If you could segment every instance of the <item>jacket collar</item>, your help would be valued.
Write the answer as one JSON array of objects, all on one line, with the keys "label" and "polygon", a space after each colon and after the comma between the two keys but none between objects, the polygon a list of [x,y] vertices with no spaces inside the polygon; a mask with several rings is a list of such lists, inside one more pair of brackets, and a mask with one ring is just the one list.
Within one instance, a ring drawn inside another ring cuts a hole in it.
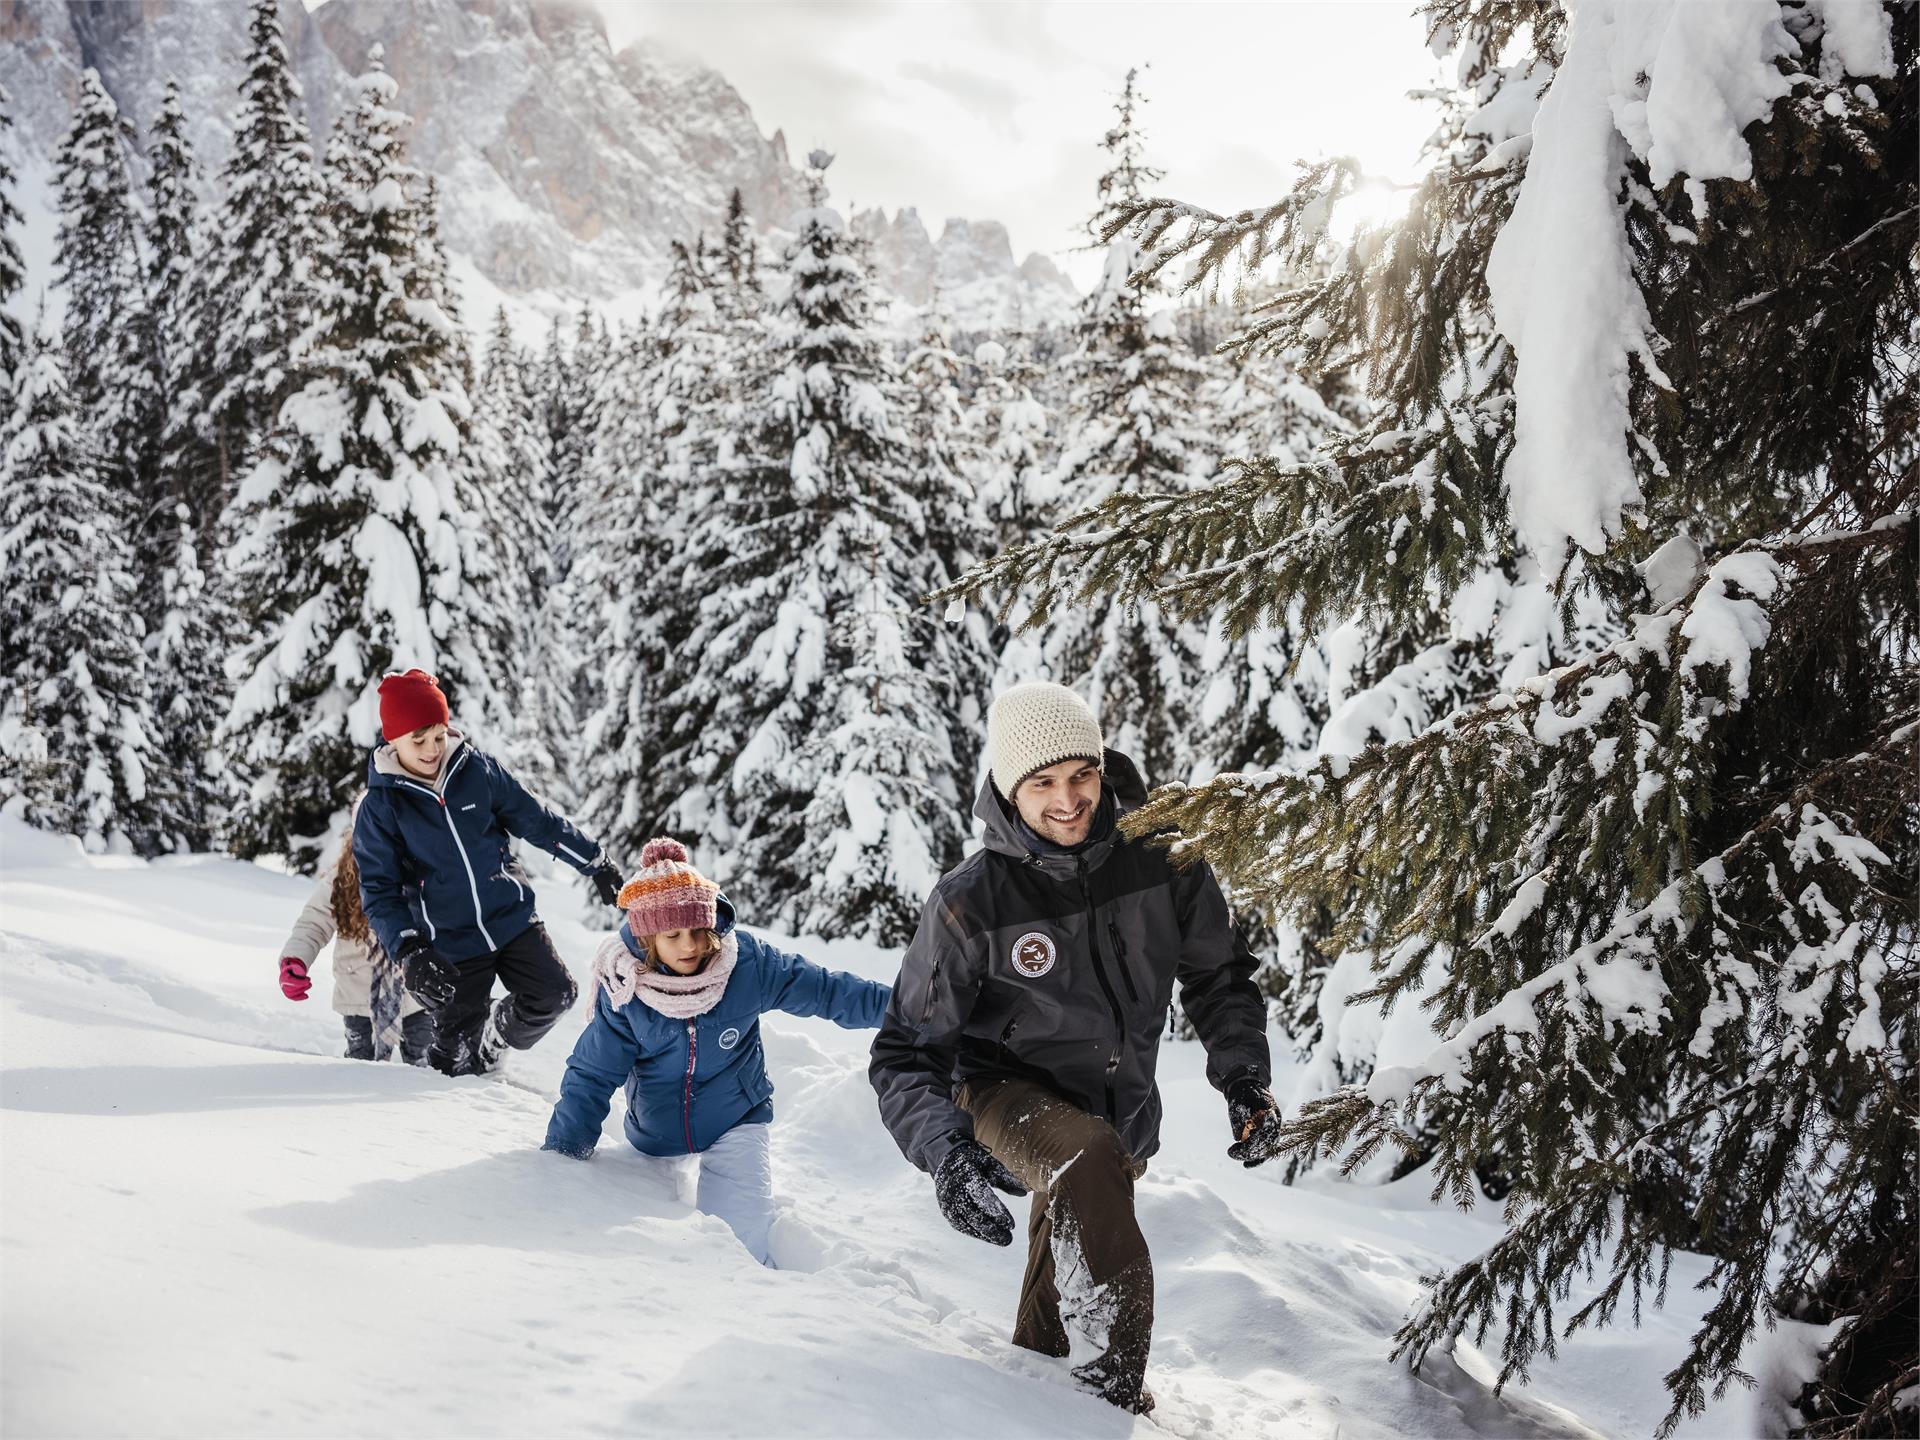
[{"label": "jacket collar", "polygon": [[459,732],[449,729],[447,748],[436,776],[430,781],[422,779],[404,767],[392,742],[383,742],[374,748],[369,758],[368,783],[370,787],[384,785],[404,785],[431,791],[438,797],[444,797],[445,788],[459,762],[464,760],[466,750],[470,749]]},{"label": "jacket collar", "polygon": [[974,808],[974,815],[984,822],[984,847],[1023,864],[1034,866],[1055,879],[1072,879],[1083,866],[1088,871],[1099,868],[1123,840],[1116,824],[1120,818],[1146,801],[1146,785],[1132,759],[1110,748],[1104,751],[1103,792],[1111,792],[1115,803],[1115,826],[1103,837],[1079,850],[1035,854],[1023,840],[1018,816],[1011,803],[1001,798],[989,775],[983,783]]}]

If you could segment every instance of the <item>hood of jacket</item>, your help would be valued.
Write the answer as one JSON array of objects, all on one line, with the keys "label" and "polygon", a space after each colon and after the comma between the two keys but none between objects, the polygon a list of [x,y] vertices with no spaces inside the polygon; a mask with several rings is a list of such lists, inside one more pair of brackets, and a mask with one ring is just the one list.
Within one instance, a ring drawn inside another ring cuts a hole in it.
[{"label": "hood of jacket", "polygon": [[438,794],[444,794],[446,784],[455,767],[456,754],[466,742],[461,732],[448,728],[447,745],[435,776],[429,781],[406,768],[392,742],[384,742],[375,748],[370,756],[368,778],[369,785],[406,782],[430,787]]},{"label": "hood of jacket", "polygon": [[[972,813],[984,823],[984,848],[1023,863],[1033,864],[1061,880],[1073,877],[1077,859],[1083,860],[1088,868],[1097,868],[1105,861],[1121,838],[1117,829],[1075,851],[1032,852],[1022,835],[1019,817],[1011,801],[1001,798],[989,775],[983,782]],[[1104,751],[1103,793],[1110,790],[1115,798],[1115,821],[1145,803],[1148,791],[1137,765],[1125,755],[1110,748]]]}]

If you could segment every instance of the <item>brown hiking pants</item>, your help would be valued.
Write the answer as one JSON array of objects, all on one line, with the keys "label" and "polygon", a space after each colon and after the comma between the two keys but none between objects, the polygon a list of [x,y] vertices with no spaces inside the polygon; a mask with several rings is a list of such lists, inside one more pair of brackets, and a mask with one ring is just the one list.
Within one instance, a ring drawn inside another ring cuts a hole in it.
[{"label": "brown hiking pants", "polygon": [[1140,1390],[1150,1348],[1153,1307],[1153,1278],[1147,1246],[1134,1214],[1134,1183],[1146,1168],[1129,1153],[1112,1126],[1038,1084],[1021,1078],[963,1084],[955,1099],[973,1118],[975,1137],[1032,1191],[1028,1258],[1012,1342],[1050,1356],[1067,1357],[1071,1345],[1063,1321],[1063,1308],[1106,1352],[1080,1369],[1117,1403],[1131,1407]]}]

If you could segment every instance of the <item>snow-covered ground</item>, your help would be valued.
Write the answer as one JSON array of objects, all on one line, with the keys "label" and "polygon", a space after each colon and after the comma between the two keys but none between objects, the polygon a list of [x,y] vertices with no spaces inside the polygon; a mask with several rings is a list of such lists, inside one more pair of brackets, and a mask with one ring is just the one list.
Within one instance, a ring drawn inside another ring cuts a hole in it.
[{"label": "snow-covered ground", "polygon": [[[551,1099],[586,1006],[500,1077],[462,1079],[341,1059],[325,960],[308,1003],[279,995],[274,963],[307,881],[212,856],[158,863],[82,856],[76,845],[0,820],[0,1431],[7,1435],[784,1435],[1341,1437],[1649,1435],[1665,1408],[1660,1382],[1705,1299],[1687,1289],[1701,1262],[1677,1263],[1672,1304],[1642,1328],[1582,1336],[1524,1390],[1492,1396],[1490,1363],[1468,1345],[1412,1374],[1387,1362],[1388,1339],[1427,1269],[1468,1256],[1498,1233],[1496,1210],[1467,1215],[1430,1205],[1420,1179],[1368,1188],[1315,1179],[1293,1188],[1227,1160],[1223,1105],[1205,1083],[1198,1046],[1170,1043],[1162,1058],[1167,1140],[1139,1192],[1159,1280],[1151,1420],[1134,1420],[1072,1390],[1062,1363],[1007,1346],[1022,1257],[954,1234],[880,1125],[865,1073],[866,1035],[776,1015],[764,1022],[776,1094],[777,1271],[753,1264],[721,1223],[693,1212],[684,1167],[633,1154],[611,1118],[599,1155],[585,1166],[539,1150]],[[549,884],[547,908],[561,953],[584,979],[594,939],[575,894]],[[795,946],[821,962],[890,980],[895,953],[802,940]],[[1755,1400],[1738,1392],[1683,1435],[1754,1434]]]}]

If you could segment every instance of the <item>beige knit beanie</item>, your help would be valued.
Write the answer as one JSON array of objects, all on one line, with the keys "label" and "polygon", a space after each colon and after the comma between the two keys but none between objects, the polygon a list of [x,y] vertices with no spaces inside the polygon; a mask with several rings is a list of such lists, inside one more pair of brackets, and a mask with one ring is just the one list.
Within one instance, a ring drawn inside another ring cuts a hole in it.
[{"label": "beige knit beanie", "polygon": [[1008,799],[1020,783],[1034,772],[1068,759],[1089,758],[1104,770],[1104,744],[1101,729],[1086,701],[1071,689],[1050,681],[1035,681],[1013,686],[996,698],[989,710],[987,747],[990,775],[999,794]]}]

